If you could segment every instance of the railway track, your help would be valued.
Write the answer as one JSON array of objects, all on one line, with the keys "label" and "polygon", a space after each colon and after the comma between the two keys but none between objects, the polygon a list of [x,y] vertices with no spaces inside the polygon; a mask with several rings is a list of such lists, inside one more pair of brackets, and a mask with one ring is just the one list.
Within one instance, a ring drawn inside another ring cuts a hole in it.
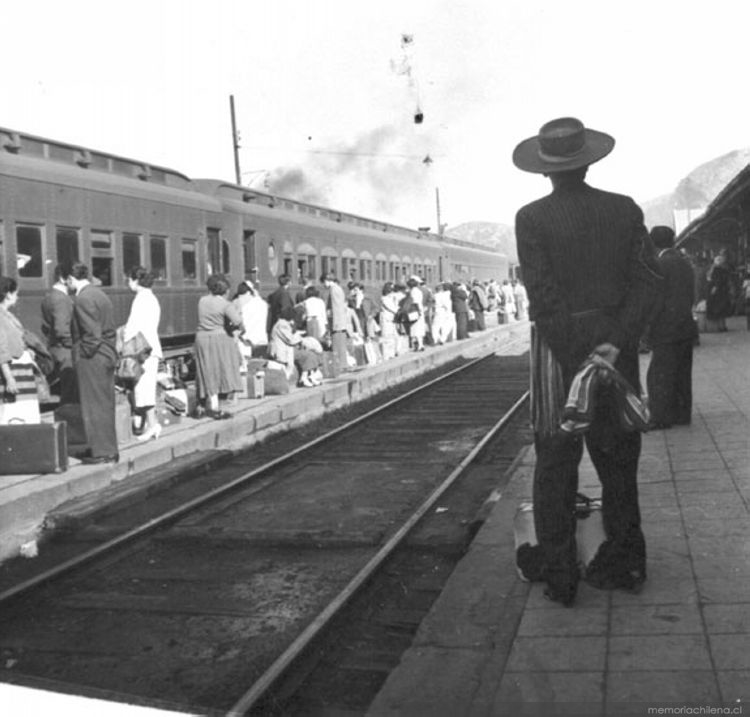
[{"label": "railway track", "polygon": [[[372,578],[389,562],[406,537],[430,529],[423,526],[449,509],[436,510],[492,443],[523,402],[527,379],[526,358],[493,356],[469,364],[330,433],[248,470],[249,456],[238,456],[212,473],[212,481],[220,486],[136,527],[127,521],[142,511],[132,509],[108,515],[105,520],[69,538],[84,543],[104,534],[118,536],[42,575],[5,590],[0,625],[0,680],[213,715],[301,711],[297,691],[329,652],[325,635],[341,635],[341,616],[378,582]],[[485,470],[485,484],[473,503],[489,494],[500,476]]]}]

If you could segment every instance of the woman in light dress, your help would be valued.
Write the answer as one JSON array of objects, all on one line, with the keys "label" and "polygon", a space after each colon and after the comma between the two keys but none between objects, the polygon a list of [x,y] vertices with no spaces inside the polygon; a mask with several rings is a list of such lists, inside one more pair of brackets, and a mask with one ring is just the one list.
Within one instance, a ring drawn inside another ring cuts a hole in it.
[{"label": "woman in light dress", "polygon": [[135,385],[133,392],[133,402],[136,414],[141,420],[139,442],[158,438],[161,432],[161,427],[156,416],[156,390],[159,362],[163,357],[158,331],[161,313],[159,301],[151,289],[155,278],[154,274],[143,267],[134,267],[127,276],[128,286],[135,294],[123,332],[123,341],[127,342],[140,332],[151,347],[151,352],[142,365],[144,371]]},{"label": "woman in light dress", "polygon": [[227,298],[229,287],[227,280],[222,274],[213,274],[207,278],[207,286],[209,293],[200,299],[198,305],[198,323],[194,349],[196,365],[196,378],[197,396],[205,405],[205,409],[197,409],[197,417],[204,415],[217,420],[231,418],[231,413],[219,410],[219,394],[230,396],[242,390],[242,381],[240,372],[241,358],[235,342],[235,337],[242,328],[242,317],[235,307]]},{"label": "woman in light dress", "polygon": [[423,293],[420,287],[421,283],[421,279],[416,276],[411,276],[407,283],[408,289],[408,298],[406,302],[407,310],[408,328],[411,348],[415,351],[424,351],[424,339],[426,332],[426,325],[423,298]]}]

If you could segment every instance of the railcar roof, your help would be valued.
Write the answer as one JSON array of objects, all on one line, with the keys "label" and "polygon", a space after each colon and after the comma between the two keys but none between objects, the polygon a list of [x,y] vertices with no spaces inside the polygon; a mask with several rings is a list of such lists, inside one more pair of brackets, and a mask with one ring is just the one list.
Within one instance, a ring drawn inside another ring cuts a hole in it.
[{"label": "railcar roof", "polygon": [[123,157],[81,146],[40,137],[0,127],[0,150],[5,153],[32,158],[72,168],[85,169],[91,172],[113,174],[135,180],[184,189],[190,189],[191,180],[183,174],[172,169],[129,158]]}]

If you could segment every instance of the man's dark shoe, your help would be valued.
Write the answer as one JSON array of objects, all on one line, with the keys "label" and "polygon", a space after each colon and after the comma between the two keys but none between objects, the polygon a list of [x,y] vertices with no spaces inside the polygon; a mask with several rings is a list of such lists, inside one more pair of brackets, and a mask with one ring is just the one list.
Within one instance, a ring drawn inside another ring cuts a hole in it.
[{"label": "man's dark shoe", "polygon": [[108,456],[85,456],[81,459],[81,463],[89,465],[92,464],[117,463],[119,460],[119,454]]},{"label": "man's dark shoe", "polygon": [[551,601],[560,603],[566,607],[571,606],[575,598],[577,592],[578,576],[573,578],[557,576],[551,576],[547,574],[547,587],[544,592],[545,598]]},{"label": "man's dark shoe", "polygon": [[558,602],[565,607],[569,607],[573,604],[577,590],[577,585],[574,583],[571,584],[563,585],[558,585],[548,584],[548,587],[544,591],[544,597],[553,602]]},{"label": "man's dark shoe", "polygon": [[645,571],[632,570],[628,571],[624,569],[616,572],[608,571],[587,571],[583,581],[597,589],[604,590],[621,590],[635,594],[640,592],[646,579]]}]

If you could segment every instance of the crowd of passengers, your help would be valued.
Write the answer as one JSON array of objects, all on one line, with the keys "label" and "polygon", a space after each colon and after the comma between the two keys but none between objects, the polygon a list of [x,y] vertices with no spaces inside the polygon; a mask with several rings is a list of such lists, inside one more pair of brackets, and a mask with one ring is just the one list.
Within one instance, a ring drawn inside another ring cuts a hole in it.
[{"label": "crowd of passengers", "polygon": [[430,289],[421,276],[413,275],[403,283],[385,282],[378,298],[367,297],[363,283],[350,280],[345,289],[332,274],[322,275],[318,285],[309,280],[300,291],[292,292],[290,276],[279,277],[279,288],[264,300],[250,281],[240,283],[232,302],[238,313],[241,327],[237,340],[243,357],[264,356],[284,364],[289,376],[297,370],[300,386],[314,386],[322,381],[321,361],[325,350],[330,350],[333,374],[349,370],[362,363],[374,364],[410,351],[423,351],[426,345],[438,345],[468,337],[470,329],[480,331],[485,329],[485,313],[497,312],[503,322],[527,319],[527,298],[521,281],[480,281],[441,283]]},{"label": "crowd of passengers", "polygon": [[[353,280],[343,287],[333,274],[322,275],[319,285],[310,280],[298,291],[293,290],[289,276],[280,276],[277,289],[264,299],[251,280],[242,281],[234,291],[225,275],[213,274],[207,280],[207,293],[198,300],[198,321],[193,352],[199,415],[222,420],[232,415],[220,407],[219,396],[236,397],[247,388],[247,364],[258,357],[303,388],[321,384],[325,367],[331,377],[365,364],[375,364],[408,352],[467,338],[470,330],[484,331],[486,313],[497,312],[500,323],[527,319],[527,296],[521,281],[479,281],[440,283],[430,289],[421,276],[412,275],[404,283],[386,282],[379,297],[366,296],[364,285]],[[127,283],[134,296],[125,325],[116,327],[113,305],[85,263],[55,267],[53,286],[40,304],[42,337],[23,327],[13,311],[20,291],[15,277],[0,278],[0,424],[40,422],[40,403],[78,404],[89,447],[84,463],[118,461],[115,415],[116,386],[126,387],[133,412],[133,427],[140,441],[158,438],[162,429],[156,413],[158,384],[165,379],[162,349],[158,329],[161,316],[160,302],[153,291],[154,273],[138,266],[127,273]]]}]

